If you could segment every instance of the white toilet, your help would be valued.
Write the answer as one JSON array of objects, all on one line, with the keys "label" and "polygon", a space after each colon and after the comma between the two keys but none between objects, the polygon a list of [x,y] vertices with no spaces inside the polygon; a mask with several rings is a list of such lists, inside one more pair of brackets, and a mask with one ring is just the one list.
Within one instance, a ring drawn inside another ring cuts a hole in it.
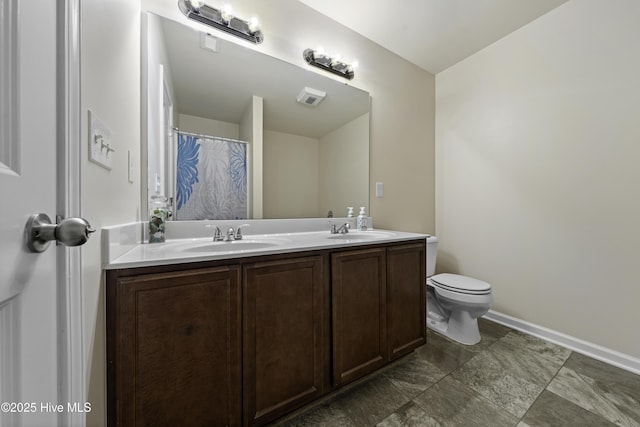
[{"label": "white toilet", "polygon": [[478,343],[481,339],[477,322],[477,318],[485,314],[489,309],[493,301],[491,285],[480,280],[465,276],[446,273],[434,275],[437,252],[438,238],[430,235],[427,240],[427,260],[426,264],[427,276],[427,326],[451,339],[466,345],[472,345]]}]

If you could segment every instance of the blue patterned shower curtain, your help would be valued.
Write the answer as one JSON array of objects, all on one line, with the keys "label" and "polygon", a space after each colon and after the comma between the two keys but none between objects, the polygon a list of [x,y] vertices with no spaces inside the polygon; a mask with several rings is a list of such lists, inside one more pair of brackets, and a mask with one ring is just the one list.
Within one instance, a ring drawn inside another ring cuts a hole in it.
[{"label": "blue patterned shower curtain", "polygon": [[176,132],[177,140],[176,209],[176,220],[218,220],[241,219],[247,218],[247,144],[242,142],[234,142],[225,138],[197,136]]}]

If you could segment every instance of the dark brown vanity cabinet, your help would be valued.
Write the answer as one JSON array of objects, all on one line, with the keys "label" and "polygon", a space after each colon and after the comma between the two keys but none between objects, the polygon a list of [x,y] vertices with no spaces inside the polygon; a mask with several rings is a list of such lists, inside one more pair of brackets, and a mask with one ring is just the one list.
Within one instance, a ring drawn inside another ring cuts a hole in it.
[{"label": "dark brown vanity cabinet", "polygon": [[388,355],[390,360],[394,360],[410,352],[426,342],[426,272],[425,268],[426,250],[425,245],[417,243],[413,244],[391,246],[387,248],[387,331]]},{"label": "dark brown vanity cabinet", "polygon": [[240,287],[241,271],[239,267],[222,267],[115,278],[108,291],[116,303],[107,308],[115,310],[109,318],[116,333],[108,336],[110,405],[108,410],[109,426],[238,426],[241,422],[241,301]]},{"label": "dark brown vanity cabinet", "polygon": [[328,295],[328,283],[325,273],[325,256],[308,257],[255,263],[244,266],[244,323],[243,330],[244,368],[243,375],[245,415],[247,425],[262,425],[324,394],[326,351],[325,337],[329,321],[325,306]]},{"label": "dark brown vanity cabinet", "polygon": [[340,252],[332,254],[332,294],[333,384],[337,386],[353,381],[410,352],[426,342],[425,305],[425,245],[421,243],[409,244]]},{"label": "dark brown vanity cabinet", "polygon": [[386,297],[385,247],[332,253],[331,263],[332,271],[332,293],[333,385],[338,386],[361,377],[381,367],[388,361],[386,319],[387,314]]},{"label": "dark brown vanity cabinet", "polygon": [[424,300],[425,240],[402,242],[203,262],[107,271],[107,426],[243,426],[263,425],[310,402],[342,385],[370,373],[425,342]]}]

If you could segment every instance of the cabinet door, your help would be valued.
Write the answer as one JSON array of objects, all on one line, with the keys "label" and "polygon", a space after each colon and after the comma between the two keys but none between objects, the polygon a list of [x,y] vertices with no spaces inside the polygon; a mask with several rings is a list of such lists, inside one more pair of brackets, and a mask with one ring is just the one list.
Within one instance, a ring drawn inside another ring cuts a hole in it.
[{"label": "cabinet door", "polygon": [[238,426],[241,419],[240,268],[215,268],[190,271],[143,275],[117,280],[115,381],[116,387],[116,426]]},{"label": "cabinet door", "polygon": [[386,295],[385,252],[384,248],[348,251],[332,254],[332,300],[333,360],[333,381],[336,386],[352,381],[383,366],[387,360]]},{"label": "cabinet door", "polygon": [[261,425],[314,399],[323,393],[323,378],[325,355],[323,335],[323,325],[329,323],[328,314],[323,313],[324,276],[323,271],[323,256],[314,256],[253,264],[244,266],[244,289],[243,364],[245,420],[245,425]]},{"label": "cabinet door", "polygon": [[424,244],[410,244],[387,248],[387,317],[389,351],[390,361],[408,353],[419,346],[425,343],[426,332],[425,301],[426,274],[425,269],[425,253],[426,249]]}]

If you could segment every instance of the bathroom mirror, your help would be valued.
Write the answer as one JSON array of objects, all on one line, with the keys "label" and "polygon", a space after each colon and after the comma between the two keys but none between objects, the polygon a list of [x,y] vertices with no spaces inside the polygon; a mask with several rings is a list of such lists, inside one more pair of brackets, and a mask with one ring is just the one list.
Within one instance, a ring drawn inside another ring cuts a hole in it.
[{"label": "bathroom mirror", "polygon": [[[264,54],[238,43],[216,37],[215,31],[209,34],[180,23],[152,13],[144,13],[142,26],[143,138],[146,142],[147,178],[142,192],[149,197],[157,193],[175,198],[177,133],[246,141],[248,218],[281,218],[326,217],[330,210],[337,216],[346,216],[346,206],[369,206],[369,94],[335,79]],[[316,106],[306,105],[319,93],[325,93],[324,99]],[[229,219],[225,218],[181,218],[175,219]]]}]

